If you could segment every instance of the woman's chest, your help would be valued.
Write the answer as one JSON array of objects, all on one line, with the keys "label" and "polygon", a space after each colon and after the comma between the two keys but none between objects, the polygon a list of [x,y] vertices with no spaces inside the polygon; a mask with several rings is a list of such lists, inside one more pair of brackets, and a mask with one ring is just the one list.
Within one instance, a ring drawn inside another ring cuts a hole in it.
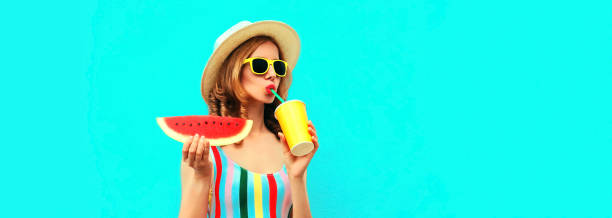
[{"label": "woman's chest", "polygon": [[247,148],[242,148],[241,150],[231,149],[224,149],[225,154],[228,158],[241,167],[251,172],[254,172],[262,174],[268,174],[273,173],[278,171],[282,168],[283,164],[282,151],[278,149],[269,148],[265,149]]}]

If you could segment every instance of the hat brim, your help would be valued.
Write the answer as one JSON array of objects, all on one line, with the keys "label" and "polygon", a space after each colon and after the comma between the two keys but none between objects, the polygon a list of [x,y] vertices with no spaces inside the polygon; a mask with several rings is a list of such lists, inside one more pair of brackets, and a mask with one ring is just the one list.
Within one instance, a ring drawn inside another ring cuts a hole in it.
[{"label": "hat brim", "polygon": [[292,81],[292,72],[297,62],[300,51],[300,40],[295,30],[288,25],[284,23],[276,21],[260,21],[251,24],[233,33],[217,47],[209,58],[202,75],[201,89],[202,95],[206,103],[210,104],[208,97],[211,90],[214,86],[220,74],[220,67],[230,53],[236,48],[247,40],[256,36],[267,36],[275,40],[289,67],[289,70],[283,81],[282,87],[278,88],[285,91],[279,95],[286,97],[287,93]]}]

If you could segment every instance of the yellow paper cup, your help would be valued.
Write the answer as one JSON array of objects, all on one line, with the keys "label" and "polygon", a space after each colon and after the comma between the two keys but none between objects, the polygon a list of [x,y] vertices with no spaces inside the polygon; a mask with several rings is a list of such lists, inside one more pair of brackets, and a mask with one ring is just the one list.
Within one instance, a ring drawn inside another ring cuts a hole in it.
[{"label": "yellow paper cup", "polygon": [[287,143],[292,154],[296,156],[302,156],[308,154],[314,149],[314,145],[311,139],[311,136],[308,131],[307,117],[305,104],[301,101],[297,100],[290,100],[279,105],[275,110],[275,118],[279,121],[282,131],[285,136]]}]

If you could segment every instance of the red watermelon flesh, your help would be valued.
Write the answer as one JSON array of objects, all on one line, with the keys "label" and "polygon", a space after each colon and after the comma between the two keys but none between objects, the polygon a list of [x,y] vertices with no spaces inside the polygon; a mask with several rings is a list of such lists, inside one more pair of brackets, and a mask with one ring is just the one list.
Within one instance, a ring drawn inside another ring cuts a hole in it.
[{"label": "red watermelon flesh", "polygon": [[232,117],[224,117],[209,115],[192,115],[190,116],[158,117],[157,120],[158,124],[168,136],[178,141],[183,143],[187,141],[189,137],[194,135],[197,133],[204,136],[209,142],[211,146],[219,146],[231,144],[241,141],[249,134],[252,126],[252,120]]}]

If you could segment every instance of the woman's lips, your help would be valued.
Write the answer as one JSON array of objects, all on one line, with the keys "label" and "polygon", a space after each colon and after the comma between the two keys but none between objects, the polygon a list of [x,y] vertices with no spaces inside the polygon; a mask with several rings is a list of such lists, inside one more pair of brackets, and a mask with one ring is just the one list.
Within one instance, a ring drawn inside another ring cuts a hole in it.
[{"label": "woman's lips", "polygon": [[275,85],[271,84],[271,85],[266,86],[266,91],[268,95],[272,95],[273,94],[270,90],[272,89],[273,90],[275,89]]}]

